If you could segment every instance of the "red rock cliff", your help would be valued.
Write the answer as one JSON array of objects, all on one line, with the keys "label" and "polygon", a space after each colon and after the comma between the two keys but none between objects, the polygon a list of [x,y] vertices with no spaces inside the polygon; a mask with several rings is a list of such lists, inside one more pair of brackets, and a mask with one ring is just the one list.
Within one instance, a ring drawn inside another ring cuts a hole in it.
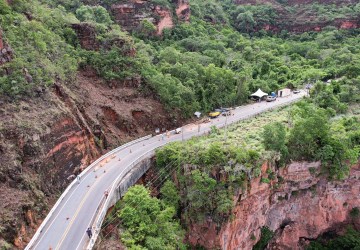
[{"label": "red rock cliff", "polygon": [[[128,31],[133,31],[137,29],[143,20],[147,20],[153,23],[157,28],[157,34],[161,35],[164,28],[172,28],[174,24],[173,23],[173,18],[172,11],[166,7],[157,5],[155,5],[149,1],[128,0],[123,3],[114,4],[110,7],[116,22],[121,25],[121,27]],[[188,0],[175,0],[177,6],[175,11],[177,16],[178,20],[183,21],[189,21],[190,17],[190,8]]]},{"label": "red rock cliff", "polygon": [[[240,5],[268,5],[272,6],[277,15],[277,16],[270,25],[270,23],[265,24],[261,27],[257,27],[256,30],[264,29],[276,32],[280,32],[282,30],[298,33],[314,31],[321,31],[328,26],[333,26],[339,29],[356,29],[360,27],[360,15],[350,15],[339,18],[331,18],[322,16],[312,9],[311,4],[315,1],[309,0],[289,0],[282,3],[275,0],[235,0],[234,3]],[[338,7],[345,7],[352,8],[359,1],[353,0],[318,0],[317,3],[324,5],[335,5]],[[295,10],[291,13],[288,9],[289,6]]]},{"label": "red rock cliff", "polygon": [[[331,228],[342,223],[347,223],[349,218],[349,211],[354,207],[360,207],[360,165],[353,167],[349,177],[342,181],[329,182],[325,177],[319,177],[320,163],[303,163],[291,163],[287,168],[277,171],[278,179],[274,180],[269,184],[259,182],[261,177],[251,180],[250,187],[247,191],[240,193],[235,199],[236,205],[233,211],[234,219],[221,227],[218,233],[214,224],[192,225],[188,239],[191,244],[195,245],[199,244],[209,249],[218,248],[231,250],[236,249],[250,250],[259,239],[261,227],[268,226],[272,231],[276,231],[276,235],[270,244],[272,249],[303,249],[307,239],[314,239]],[[262,176],[266,178],[266,169],[269,168],[265,164],[262,169]]]}]

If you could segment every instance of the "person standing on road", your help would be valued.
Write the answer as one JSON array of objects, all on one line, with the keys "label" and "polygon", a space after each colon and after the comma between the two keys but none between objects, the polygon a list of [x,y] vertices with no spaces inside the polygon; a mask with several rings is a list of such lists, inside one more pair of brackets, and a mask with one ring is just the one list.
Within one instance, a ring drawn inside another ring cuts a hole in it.
[{"label": "person standing on road", "polygon": [[80,184],[80,180],[81,178],[78,174],[76,178],[78,183],[79,184]]},{"label": "person standing on road", "polygon": [[87,233],[89,238],[93,237],[92,236],[92,231],[90,227],[88,227],[87,231],[86,229],[86,233]]}]

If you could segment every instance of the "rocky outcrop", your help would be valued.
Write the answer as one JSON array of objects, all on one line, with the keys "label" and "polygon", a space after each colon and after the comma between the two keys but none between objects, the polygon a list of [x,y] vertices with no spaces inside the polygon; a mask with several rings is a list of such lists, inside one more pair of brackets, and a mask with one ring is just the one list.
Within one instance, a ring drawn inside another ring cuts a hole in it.
[{"label": "rocky outcrop", "polygon": [[160,18],[156,26],[157,26],[157,35],[161,35],[164,29],[167,28],[171,28],[174,26],[171,13],[168,9],[164,8],[159,7],[161,6],[157,6],[156,5],[155,10],[156,15],[160,17]]},{"label": "rocky outcrop", "polygon": [[285,1],[267,0],[234,0],[234,3],[239,4],[268,4],[275,5],[280,2],[283,2],[287,4],[288,5],[303,5],[316,3],[323,4],[338,4],[336,5],[345,4],[355,4],[359,2],[356,0],[309,0],[289,0]]},{"label": "rocky outcrop", "polygon": [[3,41],[2,32],[0,28],[0,65],[2,65],[6,63],[11,61],[13,56],[13,51],[10,46]]},{"label": "rocky outcrop", "polygon": [[76,33],[81,46],[83,48],[87,50],[98,50],[99,48],[99,44],[96,38],[96,31],[94,26],[88,23],[80,23],[78,24],[72,24],[72,28],[74,29]]},{"label": "rocky outcrop", "polygon": [[106,50],[110,50],[114,46],[122,50],[123,55],[132,57],[136,55],[136,50],[131,40],[132,39],[126,39],[118,36],[114,36],[110,38],[103,39],[101,43],[97,38],[96,28],[92,24],[83,22],[83,23],[72,24],[72,27],[75,31],[81,47],[87,50],[98,50],[101,48]]},{"label": "rocky outcrop", "polygon": [[[142,21],[146,20],[152,23],[156,26],[157,30],[156,34],[161,36],[163,29],[168,28],[172,28],[174,24],[173,19],[172,10],[167,7],[156,5],[149,1],[128,0],[123,3],[113,4],[111,8],[115,21],[124,29],[130,32],[134,31],[139,28]],[[189,21],[190,17],[190,8],[188,0],[178,0],[175,2],[177,6],[175,10],[177,17],[179,21]]]},{"label": "rocky outcrop", "polygon": [[177,3],[176,13],[178,20],[188,22],[190,21],[190,14],[191,14],[189,1],[187,0],[178,0]]},{"label": "rocky outcrop", "polygon": [[277,32],[279,32],[283,29],[287,30],[291,32],[300,33],[312,31],[316,31],[317,32],[322,31],[325,27],[329,26],[333,26],[339,29],[355,29],[360,28],[360,17],[358,20],[354,19],[336,19],[332,21],[320,22],[301,24],[297,24],[291,22],[291,21],[283,23],[282,27],[277,26],[273,25],[266,25],[262,28],[265,30]]},{"label": "rocky outcrop", "polygon": [[360,206],[360,165],[354,166],[348,178],[342,181],[328,181],[325,176],[320,175],[320,163],[302,163],[294,162],[287,167],[276,172],[277,177],[268,184],[261,182],[261,178],[268,178],[267,169],[272,168],[266,165],[262,166],[262,176],[251,180],[247,190],[234,197],[235,207],[232,212],[234,217],[231,221],[219,227],[209,221],[201,225],[197,224],[191,226],[188,238],[189,242],[194,245],[201,245],[209,249],[217,248],[226,249],[251,249],[260,237],[260,229],[264,226],[277,233],[267,249],[303,249],[310,239],[315,239],[324,232],[340,224],[349,223],[349,213],[352,208]]},{"label": "rocky outcrop", "polygon": [[[322,31],[325,27],[332,26],[341,29],[356,29],[360,27],[360,16],[358,15],[350,14],[337,18],[320,15],[310,6],[315,1],[309,0],[290,0],[285,2],[281,2],[273,0],[235,0],[234,3],[238,5],[270,5],[276,13],[277,17],[273,19],[269,23],[258,25],[255,30],[264,30],[276,32],[281,32],[282,30],[286,30],[290,32],[298,33],[314,31],[317,32]],[[354,0],[318,0],[317,3],[325,5],[327,4],[336,5],[339,7],[345,7],[352,8],[358,2]],[[289,11],[289,7],[294,9],[296,11]]]},{"label": "rocky outcrop", "polygon": [[155,6],[154,6],[146,1],[128,1],[130,2],[119,4],[115,4],[111,6],[111,10],[116,21],[121,27],[127,31],[133,31],[138,28],[142,20],[147,20],[153,23],[157,22],[152,14],[154,10]]}]

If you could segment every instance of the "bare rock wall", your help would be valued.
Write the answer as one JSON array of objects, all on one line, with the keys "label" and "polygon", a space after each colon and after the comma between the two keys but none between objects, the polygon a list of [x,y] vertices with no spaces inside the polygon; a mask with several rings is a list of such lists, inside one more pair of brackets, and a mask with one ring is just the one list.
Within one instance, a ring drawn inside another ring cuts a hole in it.
[{"label": "bare rock wall", "polygon": [[277,177],[268,184],[260,181],[262,177],[267,178],[266,170],[271,167],[265,164],[262,169],[262,176],[251,180],[249,189],[234,197],[235,207],[232,212],[234,217],[231,221],[223,225],[219,230],[215,224],[207,222],[203,224],[191,225],[188,240],[193,245],[201,245],[208,249],[219,248],[233,250],[237,249],[250,250],[260,238],[260,231],[263,226],[267,226],[270,230],[278,232],[269,245],[269,249],[304,249],[308,242],[303,239],[315,239],[323,233],[339,224],[350,223],[349,213],[352,208],[360,206],[360,165],[354,166],[348,178],[342,181],[328,181],[325,176],[319,175],[320,169],[320,162],[309,163],[305,162],[294,162],[284,169],[277,171]]}]

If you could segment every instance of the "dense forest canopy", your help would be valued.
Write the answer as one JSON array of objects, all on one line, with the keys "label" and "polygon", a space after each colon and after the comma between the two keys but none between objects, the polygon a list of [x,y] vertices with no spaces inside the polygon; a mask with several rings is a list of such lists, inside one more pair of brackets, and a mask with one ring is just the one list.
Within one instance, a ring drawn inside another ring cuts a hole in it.
[{"label": "dense forest canopy", "polygon": [[[358,85],[360,69],[358,30],[338,30],[332,27],[325,28],[323,32],[315,33],[292,34],[287,32],[272,33],[256,28],[248,22],[252,20],[258,25],[270,22],[276,17],[270,5],[250,6],[234,6],[231,1],[190,1],[192,14],[190,22],[178,22],[173,29],[165,29],[162,36],[155,36],[155,26],[146,20],[131,34],[123,32],[106,9],[115,1],[101,1],[102,6],[90,6],[77,1],[16,1],[9,7],[1,0],[3,8],[0,23],[3,30],[3,36],[15,52],[14,59],[1,67],[2,71],[0,79],[2,95],[18,97],[25,94],[31,94],[35,86],[49,86],[57,81],[72,84],[76,71],[87,65],[94,67],[99,75],[109,81],[141,76],[144,86],[150,87],[161,99],[169,109],[180,109],[185,117],[197,110],[207,111],[220,106],[232,106],[246,102],[250,92],[260,87],[267,93],[286,86],[293,88],[302,87],[309,82],[313,84],[330,79],[338,79],[342,95],[349,97]],[[110,44],[110,46],[101,46],[98,51],[90,51],[81,48],[71,24],[85,22],[95,27],[97,40],[102,44]],[[125,52],[134,47],[136,51],[136,56],[130,56]],[[169,6],[174,4],[166,1],[154,1],[154,3]],[[357,15],[359,8],[358,4],[350,9]],[[32,76],[31,82],[24,75],[24,69]],[[114,45],[117,40],[125,41],[121,47]],[[333,8],[334,13],[340,10]]]}]

